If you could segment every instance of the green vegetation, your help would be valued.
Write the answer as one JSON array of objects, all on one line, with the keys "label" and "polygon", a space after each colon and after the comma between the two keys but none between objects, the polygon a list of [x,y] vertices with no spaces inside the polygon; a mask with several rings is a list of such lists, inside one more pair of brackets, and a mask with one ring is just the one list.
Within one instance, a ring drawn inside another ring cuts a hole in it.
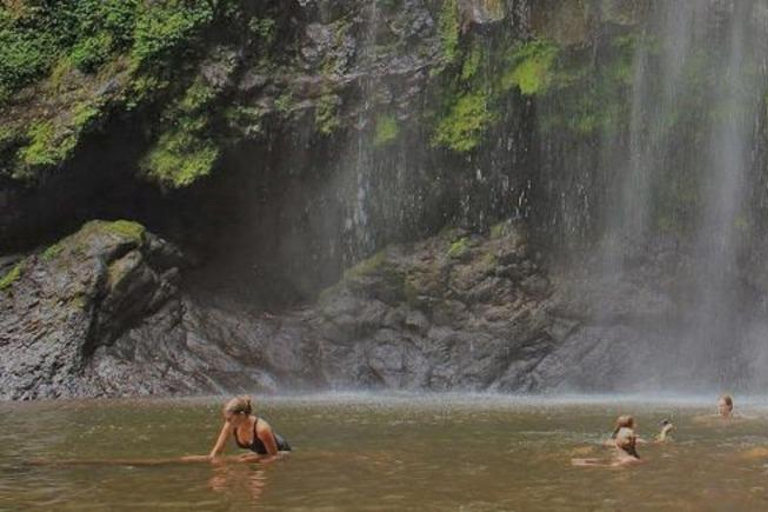
[{"label": "green vegetation", "polygon": [[449,114],[440,121],[437,127],[434,139],[435,143],[458,152],[468,152],[479,146],[490,122],[495,118],[489,107],[489,98],[484,92],[470,92],[459,97],[457,102],[451,108]]},{"label": "green vegetation", "polygon": [[477,42],[472,45],[469,55],[465,58],[462,69],[461,76],[461,80],[465,82],[475,77],[480,68],[483,55],[483,47]]},{"label": "green vegetation", "polygon": [[63,134],[57,134],[54,123],[49,121],[44,121],[33,124],[27,133],[29,144],[20,151],[21,161],[26,169],[32,169],[55,164],[65,159],[70,155],[74,148],[76,143],[76,139],[71,133]]},{"label": "green vegetation", "polygon": [[139,2],[136,7],[136,18],[133,34],[133,47],[131,53],[134,62],[136,66],[152,65],[190,42],[190,38],[203,27],[213,22],[214,10],[211,2],[201,1],[184,2],[180,1],[167,1],[165,2]]},{"label": "green vegetation", "polygon": [[383,250],[360,262],[356,265],[345,272],[345,278],[360,278],[380,271],[387,265],[388,261],[385,250]]},{"label": "green vegetation", "polygon": [[216,144],[211,140],[195,133],[201,126],[192,124],[181,126],[163,134],[147,155],[142,160],[140,164],[141,169],[150,177],[163,184],[177,188],[187,186],[199,178],[209,174],[218,158],[220,150]]},{"label": "green vegetation", "polygon": [[534,40],[519,46],[512,54],[510,58],[512,66],[502,79],[503,86],[508,89],[512,86],[517,86],[522,94],[530,96],[544,93],[553,81],[553,66],[559,51],[558,47],[546,41]]},{"label": "green vegetation", "polygon": [[62,251],[64,247],[61,242],[58,242],[46,248],[42,255],[42,259],[47,262],[54,260]]},{"label": "green vegetation", "polygon": [[466,254],[469,250],[469,241],[468,237],[462,237],[452,243],[446,255],[450,258],[460,258]]},{"label": "green vegetation", "polygon": [[115,54],[129,53],[136,68],[159,64],[175,51],[190,44],[198,32],[212,22],[216,13],[222,10],[215,2],[202,0],[168,0],[153,2],[138,0],[60,0],[53,2],[42,0],[14,0],[0,10],[0,102],[22,87],[45,75],[60,58],[67,57],[78,70],[87,73],[94,72]]},{"label": "green vegetation", "polygon": [[505,236],[509,230],[509,225],[507,221],[505,221],[491,226],[490,230],[489,235],[491,239],[497,239],[501,238]]},{"label": "green vegetation", "polygon": [[314,114],[315,125],[318,132],[324,135],[330,135],[341,126],[341,121],[337,110],[341,99],[337,96],[332,94],[326,94],[317,101]]},{"label": "green vegetation", "polygon": [[292,90],[286,89],[275,101],[275,107],[277,111],[284,115],[289,114],[294,104]]},{"label": "green vegetation", "polygon": [[274,42],[275,34],[275,29],[276,21],[270,18],[253,18],[249,23],[248,27],[251,32],[262,40],[263,44],[270,45]]},{"label": "green vegetation", "polygon": [[159,137],[140,163],[141,170],[150,178],[164,185],[176,188],[188,186],[199,178],[210,174],[220,154],[220,148],[212,138],[208,108],[220,92],[209,85],[199,76],[188,88],[183,96],[163,113],[162,131]]},{"label": "green vegetation", "polygon": [[22,261],[17,264],[0,279],[0,291],[6,290],[8,288],[15,282],[20,278],[23,272],[23,266],[24,262]]},{"label": "green vegetation", "polygon": [[94,221],[98,227],[118,236],[129,239],[133,241],[140,242],[143,238],[146,230],[143,225],[133,221],[121,220],[110,222]]},{"label": "green vegetation", "polygon": [[388,145],[397,139],[400,131],[396,117],[390,114],[378,116],[373,142],[375,147],[383,147]]},{"label": "green vegetation", "polygon": [[103,64],[108,60],[113,43],[112,35],[107,32],[99,32],[98,34],[84,39],[75,44],[71,51],[69,57],[72,63],[76,68],[85,73],[90,73],[94,72]]},{"label": "green vegetation", "polygon": [[[208,113],[202,114],[219,92],[208,89],[199,80],[188,86],[203,55],[202,39],[208,28],[234,13],[235,0],[57,0],[9,0],[0,7],[0,107],[17,94],[26,101],[22,115],[13,112],[0,138],[1,165],[3,172],[19,179],[34,179],[42,171],[60,165],[70,158],[84,133],[117,106],[130,110],[153,102],[170,103],[173,107],[165,112],[158,133],[152,135],[156,142],[144,162],[148,175],[172,185],[182,185],[208,172],[219,150],[208,136]],[[252,28],[261,40],[273,38],[275,26],[274,19],[243,17],[239,21]],[[181,102],[173,101],[180,93],[185,96]],[[178,114],[180,119],[168,119]]]},{"label": "green vegetation", "polygon": [[230,129],[234,130],[236,136],[248,139],[256,138],[260,136],[264,133],[264,128],[263,124],[264,116],[264,111],[259,107],[236,105],[227,109],[224,114],[227,123]]},{"label": "green vegetation", "polygon": [[460,29],[458,0],[443,0],[443,5],[439,13],[438,30],[441,42],[444,61],[444,65],[448,65],[454,62],[459,55],[459,43]]}]

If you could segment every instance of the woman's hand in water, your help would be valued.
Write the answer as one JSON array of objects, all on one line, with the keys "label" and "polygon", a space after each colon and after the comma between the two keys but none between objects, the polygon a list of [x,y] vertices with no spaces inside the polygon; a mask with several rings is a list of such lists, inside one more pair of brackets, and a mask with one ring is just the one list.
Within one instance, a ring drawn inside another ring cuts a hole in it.
[{"label": "woman's hand in water", "polygon": [[246,454],[238,455],[237,460],[241,462],[261,462],[265,459],[261,455],[254,453],[250,453]]},{"label": "woman's hand in water", "polygon": [[191,455],[189,456],[184,456],[180,458],[181,463],[182,462],[203,462],[207,461],[212,460],[211,456],[209,455]]}]

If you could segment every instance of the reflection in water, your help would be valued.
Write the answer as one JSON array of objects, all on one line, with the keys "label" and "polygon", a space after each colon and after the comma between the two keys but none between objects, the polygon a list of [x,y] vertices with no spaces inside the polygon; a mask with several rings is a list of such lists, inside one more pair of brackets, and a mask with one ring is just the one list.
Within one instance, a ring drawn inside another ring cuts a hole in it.
[{"label": "reflection in water", "polygon": [[258,503],[267,485],[267,473],[265,469],[254,466],[241,464],[237,465],[222,463],[224,464],[212,464],[213,474],[209,481],[209,486],[213,491],[230,495],[243,492],[248,494],[250,498],[250,503],[254,505]]}]

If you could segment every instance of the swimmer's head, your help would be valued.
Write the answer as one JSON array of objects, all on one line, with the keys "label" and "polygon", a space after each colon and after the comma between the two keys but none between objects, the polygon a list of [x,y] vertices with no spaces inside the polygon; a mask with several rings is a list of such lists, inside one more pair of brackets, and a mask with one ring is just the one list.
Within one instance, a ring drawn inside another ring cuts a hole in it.
[{"label": "swimmer's head", "polygon": [[612,435],[612,438],[616,439],[617,435],[622,428],[633,429],[635,428],[635,422],[634,418],[630,415],[622,415],[617,418],[614,431]]},{"label": "swimmer's head", "polygon": [[726,394],[719,397],[718,402],[718,413],[723,417],[731,417],[734,407],[732,395]]},{"label": "swimmer's head", "polygon": [[248,396],[239,396],[228,401],[224,407],[223,412],[225,418],[229,423],[238,424],[244,419],[251,415],[253,410],[252,399]]},{"label": "swimmer's head", "polygon": [[659,422],[660,429],[660,433],[656,440],[663,442],[666,441],[667,437],[675,428],[674,424],[669,420],[665,418]]}]

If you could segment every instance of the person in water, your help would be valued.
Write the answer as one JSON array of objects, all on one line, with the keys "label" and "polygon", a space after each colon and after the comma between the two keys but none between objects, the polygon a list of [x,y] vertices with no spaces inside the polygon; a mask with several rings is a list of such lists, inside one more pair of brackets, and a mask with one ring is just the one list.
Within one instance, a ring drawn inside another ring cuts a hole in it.
[{"label": "person in water", "polygon": [[655,440],[658,443],[664,443],[670,440],[670,435],[672,431],[676,430],[675,426],[667,419],[663,419],[659,424],[661,430],[660,431]]},{"label": "person in water", "polygon": [[[572,459],[572,465],[577,466],[590,466],[613,467],[625,466],[642,462],[636,448],[638,439],[633,428],[624,426],[618,426],[614,432],[611,443],[616,450],[613,459]],[[621,423],[627,424],[629,419],[633,425],[635,421],[630,417],[621,416],[617,422],[617,426]]]},{"label": "person in water", "polygon": [[[615,445],[617,436],[622,428],[630,429],[634,432],[636,432],[636,423],[634,417],[630,415],[620,415],[615,422],[615,427],[610,438],[603,443],[607,446],[614,447]],[[645,444],[647,441],[636,436],[636,443],[641,444]]]},{"label": "person in water", "polygon": [[615,428],[611,436],[612,441],[616,439],[618,434],[622,428],[625,428],[635,430],[635,422],[634,418],[630,415],[622,415],[617,418],[615,425]]},{"label": "person in water", "polygon": [[734,410],[734,405],[732,396],[728,394],[720,396],[718,400],[718,414],[721,418],[726,419],[730,419],[734,417],[733,408]]},{"label": "person in water", "polygon": [[223,414],[225,422],[214,446],[208,457],[214,459],[222,454],[227,440],[232,436],[239,447],[243,449],[248,449],[258,456],[258,460],[268,460],[278,457],[279,453],[291,451],[291,448],[287,441],[274,431],[270,425],[263,419],[253,414],[253,407],[251,398],[247,396],[232,398],[224,407]]}]

